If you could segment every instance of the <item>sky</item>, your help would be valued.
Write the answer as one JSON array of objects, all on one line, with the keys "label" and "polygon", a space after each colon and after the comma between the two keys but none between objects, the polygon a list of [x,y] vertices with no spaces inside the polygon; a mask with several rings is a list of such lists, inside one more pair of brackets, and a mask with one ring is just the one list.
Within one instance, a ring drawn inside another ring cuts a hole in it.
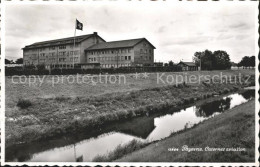
[{"label": "sky", "polygon": [[58,4],[8,4],[5,10],[5,54],[7,59],[16,59],[22,57],[22,48],[26,45],[36,42],[61,38],[70,37],[74,35],[75,20],[76,18],[83,23],[83,31],[77,31],[76,35],[90,34],[96,32],[107,41],[112,41],[139,38],[145,37],[149,41],[156,47],[155,52],[155,62],[167,62],[171,60],[175,63],[182,61],[192,61],[195,52],[207,49],[212,51],[221,50],[225,50],[230,56],[231,61],[235,62],[239,62],[243,56],[250,56],[255,55],[255,44],[257,41],[256,29],[257,23],[256,17],[257,13],[257,4],[253,2],[245,2],[228,4],[214,3],[174,3],[166,2],[162,3],[158,2],[129,2],[125,1],[124,3],[116,2],[89,2],[70,5],[68,3]]}]

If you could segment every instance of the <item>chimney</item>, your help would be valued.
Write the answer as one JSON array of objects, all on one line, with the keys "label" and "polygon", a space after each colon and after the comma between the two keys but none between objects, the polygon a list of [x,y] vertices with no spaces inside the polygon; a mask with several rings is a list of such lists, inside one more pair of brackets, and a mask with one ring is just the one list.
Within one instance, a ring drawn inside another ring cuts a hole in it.
[{"label": "chimney", "polygon": [[92,33],[94,34],[94,42],[95,44],[99,43],[98,38],[97,40],[98,36],[97,38],[98,34],[97,32]]}]

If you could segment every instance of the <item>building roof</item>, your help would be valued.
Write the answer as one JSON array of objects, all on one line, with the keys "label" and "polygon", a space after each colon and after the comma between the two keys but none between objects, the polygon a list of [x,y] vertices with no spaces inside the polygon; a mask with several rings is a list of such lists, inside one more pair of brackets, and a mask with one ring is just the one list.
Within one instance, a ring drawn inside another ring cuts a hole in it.
[{"label": "building roof", "polygon": [[132,47],[136,45],[142,41],[144,40],[148,42],[153,48],[155,48],[147,39],[143,38],[139,38],[137,39],[124,40],[108,42],[100,43],[94,45],[89,47],[89,48],[86,49],[87,51],[92,50],[111,49],[114,48],[127,48]]},{"label": "building roof", "polygon": [[179,65],[181,63],[186,65],[189,66],[195,66],[197,65],[193,62],[180,62]]},{"label": "building roof", "polygon": [[[64,38],[52,40],[45,41],[41,42],[37,42],[30,45],[25,46],[23,49],[31,48],[44,47],[52,46],[56,45],[69,44],[73,44],[74,42],[74,37],[67,37],[69,38]],[[78,36],[75,37],[75,43],[78,43],[85,40],[86,39],[95,35],[97,35],[97,33],[92,33],[94,34],[90,34]],[[102,39],[101,36],[100,38]]]}]

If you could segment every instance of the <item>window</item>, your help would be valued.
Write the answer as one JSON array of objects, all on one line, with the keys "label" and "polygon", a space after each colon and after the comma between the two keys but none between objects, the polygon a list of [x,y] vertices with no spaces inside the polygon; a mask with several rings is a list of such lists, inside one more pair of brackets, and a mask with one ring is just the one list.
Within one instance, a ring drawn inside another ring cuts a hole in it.
[{"label": "window", "polygon": [[59,62],[65,62],[66,60],[66,58],[59,58]]},{"label": "window", "polygon": [[142,56],[140,56],[140,59],[142,59]]},{"label": "window", "polygon": [[131,56],[128,56],[128,60],[131,60]]},{"label": "window", "polygon": [[148,53],[147,49],[145,49],[145,53]]},{"label": "window", "polygon": [[127,56],[125,56],[125,60],[127,60]]},{"label": "window", "polygon": [[65,55],[67,53],[65,52],[59,52],[58,55],[61,56]]},{"label": "window", "polygon": [[39,50],[40,52],[45,50],[45,48],[40,48]]},{"label": "window", "polygon": [[114,52],[112,49],[111,53],[113,54]]},{"label": "window", "polygon": [[131,53],[131,49],[128,49],[128,53]]},{"label": "window", "polygon": [[49,47],[49,50],[55,50],[55,46],[51,47]]},{"label": "window", "polygon": [[74,55],[78,55],[79,53],[79,51],[74,51]]},{"label": "window", "polygon": [[149,60],[151,60],[151,56],[149,56]]},{"label": "window", "polygon": [[94,61],[96,61],[96,58],[94,56]]},{"label": "window", "polygon": [[58,49],[66,49],[66,45],[62,45],[58,47],[60,48]]},{"label": "window", "polygon": [[150,48],[149,53],[152,53],[152,50]]},{"label": "window", "polygon": [[143,53],[143,49],[140,49],[140,53]]}]

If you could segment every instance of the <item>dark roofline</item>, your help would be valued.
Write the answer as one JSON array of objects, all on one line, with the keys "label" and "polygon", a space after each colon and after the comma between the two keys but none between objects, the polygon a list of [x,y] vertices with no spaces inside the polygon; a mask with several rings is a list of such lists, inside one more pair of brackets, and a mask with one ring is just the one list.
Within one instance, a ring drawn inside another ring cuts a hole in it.
[{"label": "dark roofline", "polygon": [[[39,48],[43,47],[38,45],[43,45],[47,43],[58,42],[66,40],[70,40],[70,39],[74,40],[74,37],[69,37],[65,38],[62,38],[53,40],[49,40],[40,42],[36,42],[30,45],[28,45],[21,49],[25,49],[29,48],[27,49],[35,48]],[[75,41],[75,43],[79,43],[87,39],[96,35],[104,41],[107,42],[96,33],[92,33],[94,34],[89,34],[77,36],[75,36],[75,39],[86,36],[86,37],[82,39],[79,41]],[[56,46],[61,44],[54,44],[51,46]],[[68,44],[70,43],[65,43]],[[73,41],[72,43],[74,43]]]},{"label": "dark roofline", "polygon": [[155,49],[157,48],[149,42],[146,38],[141,38],[143,39],[134,45],[134,46],[138,44],[144,40],[145,40]]},{"label": "dark roofline", "polygon": [[[181,64],[181,63],[186,65],[189,66],[198,66],[193,62],[183,62],[181,61],[177,64]],[[195,65],[190,65],[185,63],[193,63]]]},{"label": "dark roofline", "polygon": [[[155,49],[157,49],[145,38],[136,38],[134,39],[130,39],[124,40],[110,41],[105,43],[119,42],[124,41],[136,40],[140,39],[140,41],[135,44],[131,46],[125,46],[117,47],[113,47],[113,49],[126,48],[131,48],[135,46],[141,42],[145,40],[146,41]],[[96,44],[93,45],[88,48],[84,50],[86,51],[90,51],[101,50],[112,49],[110,48],[100,48],[94,49],[90,48],[94,46],[94,45],[98,45]]]}]

